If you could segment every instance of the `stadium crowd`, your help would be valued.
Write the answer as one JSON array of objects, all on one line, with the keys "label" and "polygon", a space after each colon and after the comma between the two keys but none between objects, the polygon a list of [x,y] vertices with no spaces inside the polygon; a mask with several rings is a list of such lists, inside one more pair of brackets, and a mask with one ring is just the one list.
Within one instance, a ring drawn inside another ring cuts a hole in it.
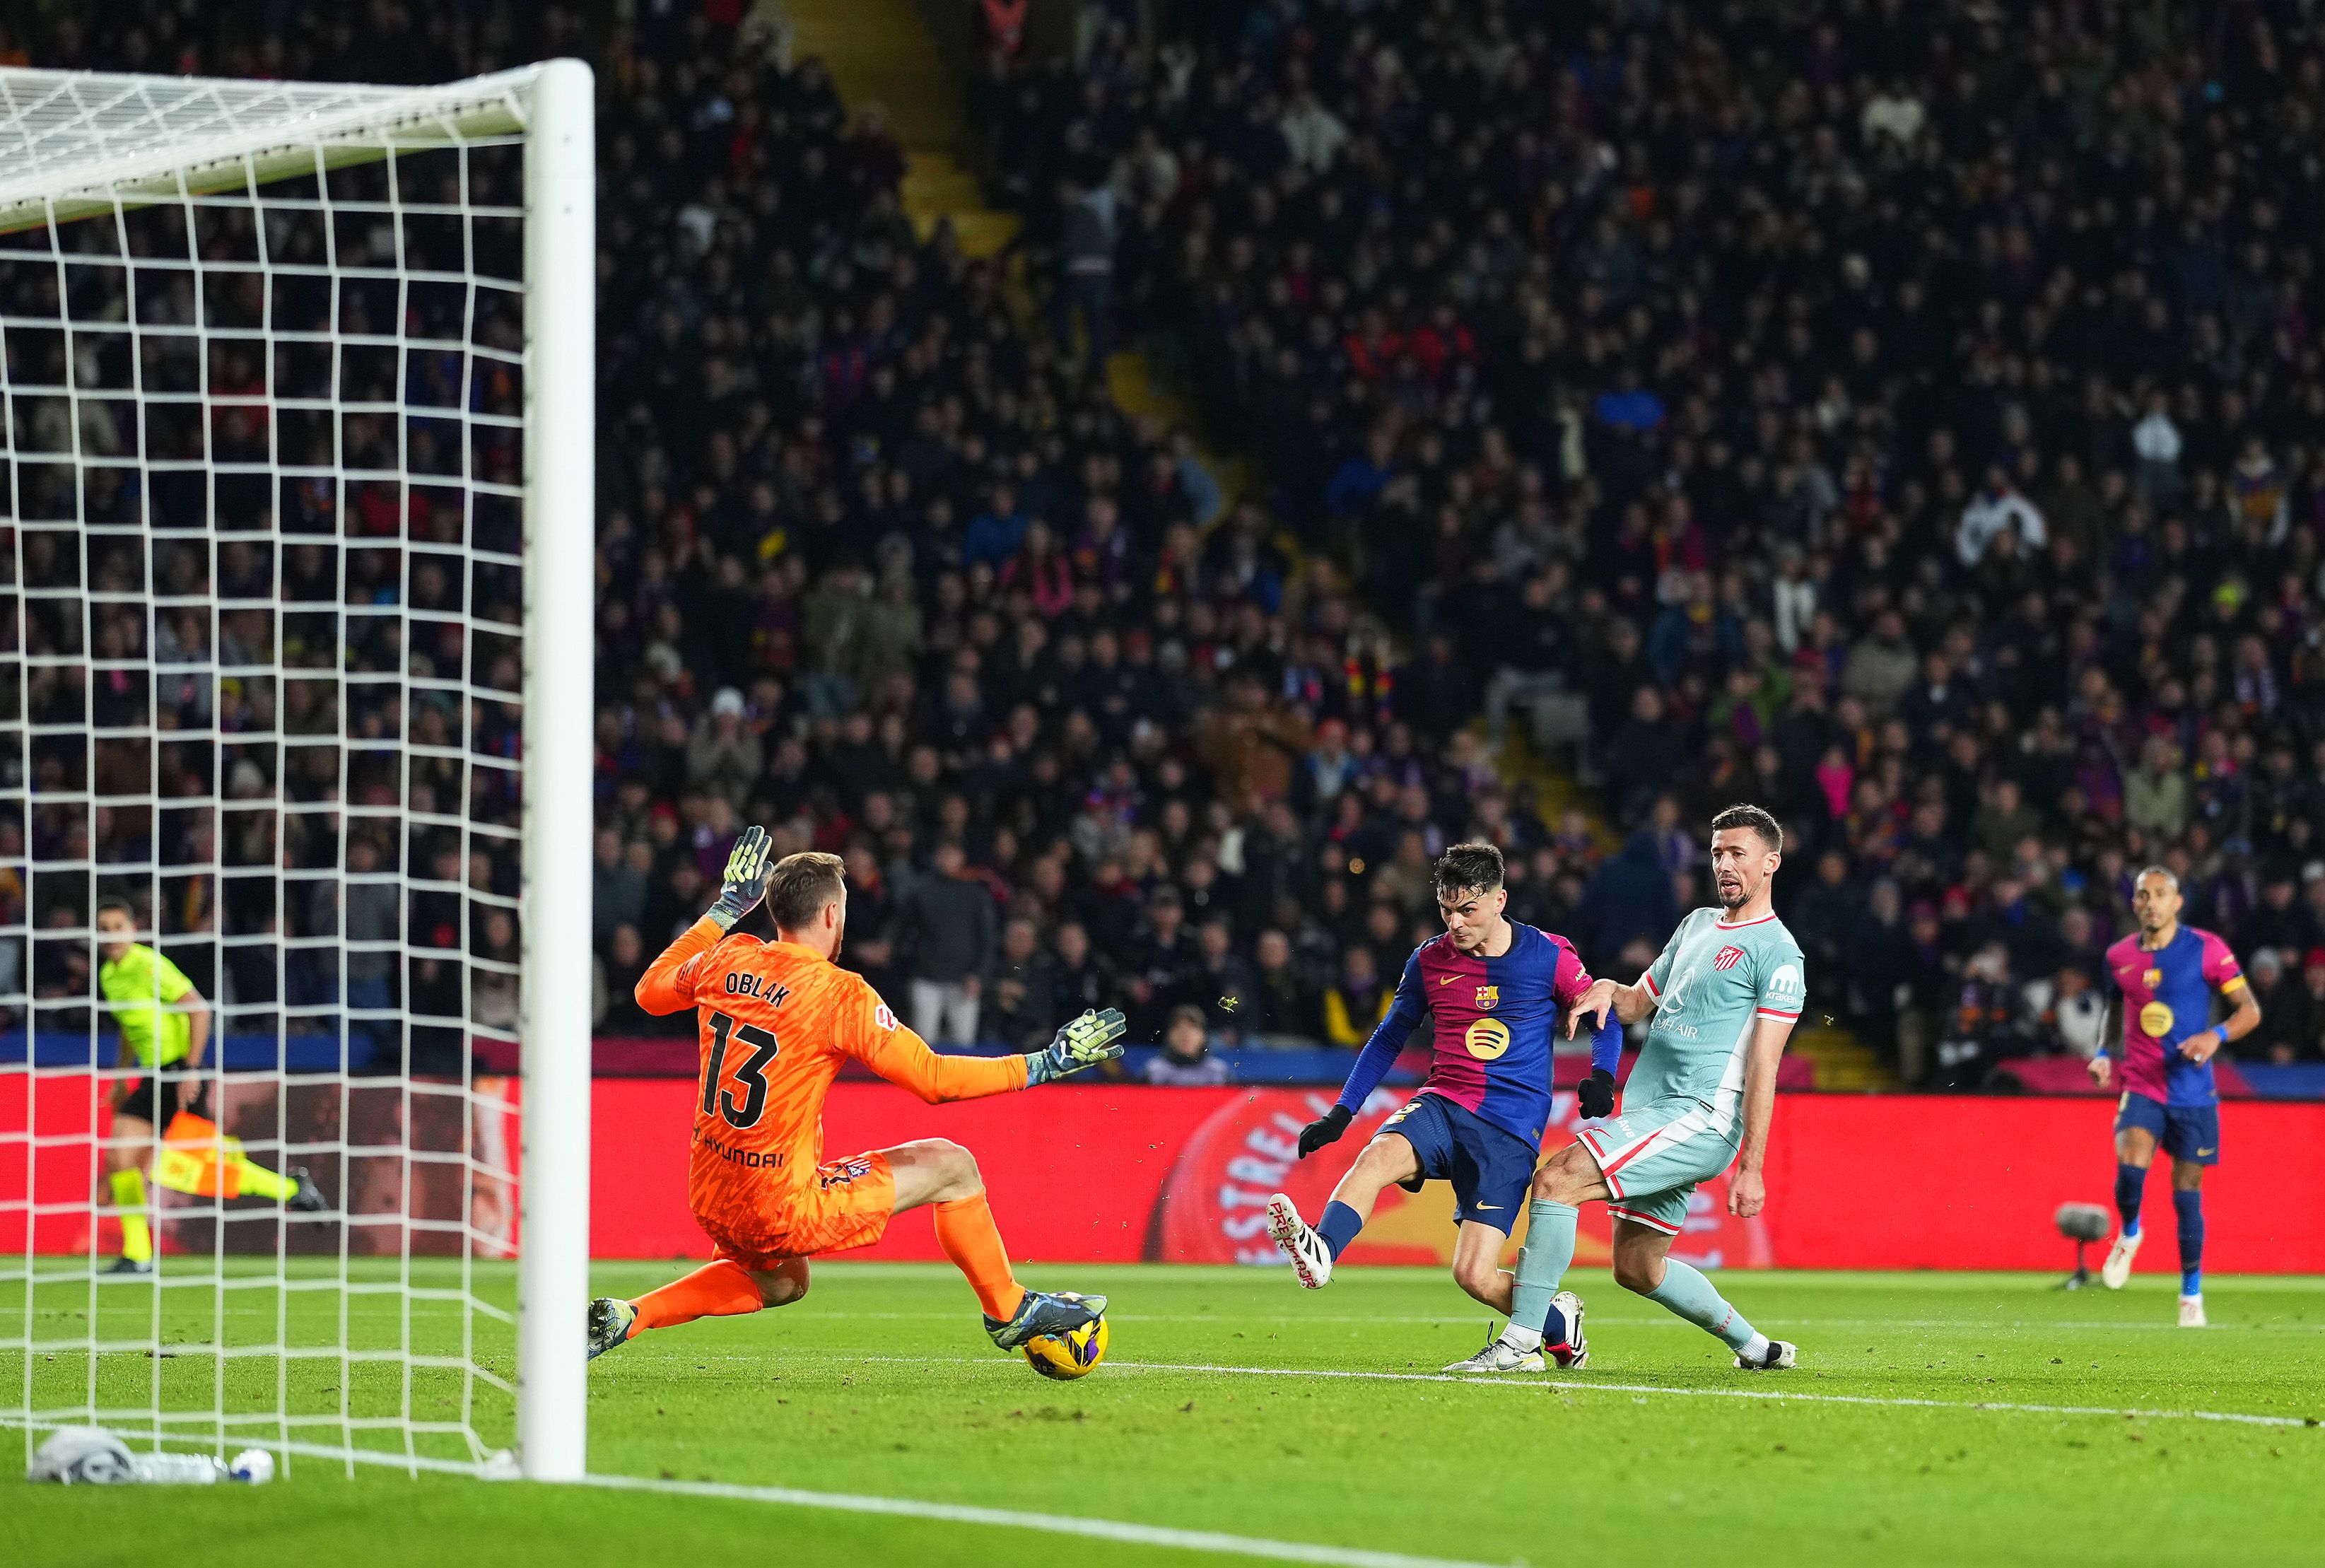
[{"label": "stadium crowd", "polygon": [[[1634,974],[1702,893],[1701,822],[1737,798],[1770,806],[1791,834],[1779,905],[1811,960],[1811,997],[1917,1081],[1974,1088],[2003,1056],[2093,1048],[2101,950],[2126,929],[2129,877],[2151,860],[2180,874],[2188,914],[2246,954],[2267,1021],[2241,1049],[2260,1060],[2315,1060],[2325,1039],[2325,571],[2317,302],[2325,57],[2300,7],[2012,4],[1941,14],[1893,0],[1706,7],[1616,0],[1541,11],[1496,0],[1219,0],[1164,7],[1154,49],[1098,7],[1071,60],[996,30],[973,87],[993,184],[1027,220],[1013,255],[976,261],[903,214],[903,157],[874,106],[844,106],[817,60],[779,61],[730,5],[652,5],[605,36],[562,12],[490,5],[426,29],[400,3],[296,15],[273,42],[188,7],[98,42],[63,31],[27,42],[37,63],[435,80],[561,51],[597,61],[602,112],[596,976],[603,1035],[662,1032],[629,997],[644,964],[707,903],[740,824],[848,858],[848,957],[931,1039],[1025,1042],[1085,1006],[1123,1005],[1136,1040],[1173,1039],[1161,1073],[1209,1074],[1200,1043],[1361,1042],[1434,914],[1429,862],[1449,841],[1487,837],[1508,851],[1514,915],[1570,934],[1595,966]],[[1194,441],[1121,413],[1098,370],[1107,349],[1135,342],[1246,447],[1260,482],[1237,498]],[[1581,780],[1579,806],[1544,812],[1542,760]]]},{"label": "stadium crowd", "polygon": [[2129,876],[2152,860],[2180,874],[2191,919],[2246,952],[2268,1021],[2243,1049],[2262,1060],[2315,1058],[2325,1026],[2325,688],[2320,684],[2322,369],[2316,330],[2325,54],[2302,7],[2018,4],[1942,11],[1885,0],[1786,5],[1343,4],[1178,6],[1182,26],[1143,61],[1124,26],[1089,28],[1079,65],[989,51],[980,117],[1079,311],[1091,310],[1090,234],[1113,239],[1102,309],[1183,365],[1221,427],[1250,431],[1272,508],[1308,550],[1338,558],[1419,671],[1461,670],[1493,713],[1531,703],[1538,737],[1570,740],[1627,843],[1607,864],[1561,852],[1565,885],[1589,875],[1569,926],[1595,960],[1629,970],[1696,888],[1695,823],[1738,796],[1769,804],[1793,835],[1783,908],[1811,958],[1820,1006],[1897,1053],[1909,1079],[1969,1086],[2000,1056],[2093,1047],[2101,950],[2126,929]]}]

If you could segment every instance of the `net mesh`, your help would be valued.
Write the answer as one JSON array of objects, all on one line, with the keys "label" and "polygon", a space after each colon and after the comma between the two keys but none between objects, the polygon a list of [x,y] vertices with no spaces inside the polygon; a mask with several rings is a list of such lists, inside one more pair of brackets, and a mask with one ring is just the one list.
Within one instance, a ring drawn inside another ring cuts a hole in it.
[{"label": "net mesh", "polygon": [[[514,77],[429,90],[0,72],[0,1404],[26,1432],[91,1421],[154,1443],[465,1468],[511,1441],[519,856],[524,246],[521,81]],[[141,1167],[156,1258],[152,1275],[114,1275],[130,1206],[109,1170]],[[134,932],[100,933],[98,905],[117,899]]]}]

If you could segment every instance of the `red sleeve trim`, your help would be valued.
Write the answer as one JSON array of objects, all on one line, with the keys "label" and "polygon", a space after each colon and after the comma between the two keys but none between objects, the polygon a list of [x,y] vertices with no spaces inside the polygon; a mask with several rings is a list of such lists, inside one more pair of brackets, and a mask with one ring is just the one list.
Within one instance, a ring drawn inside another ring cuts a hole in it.
[{"label": "red sleeve trim", "polygon": [[1659,998],[1660,993],[1653,979],[1651,972],[1643,972],[1639,982],[1647,991],[1650,996]]},{"label": "red sleeve trim", "polygon": [[1788,1021],[1795,1021],[1801,1015],[1797,1012],[1787,1013],[1766,1007],[1759,1007],[1755,1010],[1761,1016]]}]

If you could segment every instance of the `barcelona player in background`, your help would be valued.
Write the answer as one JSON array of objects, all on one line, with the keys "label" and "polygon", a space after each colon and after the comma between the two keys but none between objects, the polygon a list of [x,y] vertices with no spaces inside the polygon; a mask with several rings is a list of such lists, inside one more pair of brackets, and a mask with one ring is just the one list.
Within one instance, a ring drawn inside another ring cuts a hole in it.
[{"label": "barcelona player in background", "polygon": [[[698,1010],[701,1068],[689,1179],[690,1210],[717,1247],[712,1263],[634,1301],[601,1297],[589,1305],[588,1346],[592,1359],[645,1330],[784,1305],[806,1294],[811,1256],[876,1242],[896,1212],[932,1205],[937,1241],[977,1294],[992,1342],[1005,1350],[1093,1322],[1106,1300],[1026,1291],[1014,1279],[973,1156],[950,1140],[926,1139],[825,1162],[820,1118],[827,1090],[848,1058],[932,1103],[1007,1092],[1053,1081],[1122,1053],[1123,1015],[1085,1012],[1038,1053],[992,1059],[939,1056],[897,1019],[861,975],[838,968],[848,908],[842,861],[837,855],[804,851],[768,867],[768,835],[755,825],[738,838],[718,902],[650,966],[635,988],[638,1004],[655,1016]],[[732,930],[764,898],[778,932],[773,944]]]},{"label": "barcelona player in background", "polygon": [[[2140,931],[2111,946],[2105,956],[2109,981],[2121,998],[2123,1017],[2122,1090],[2115,1126],[2117,1173],[2115,1199],[2122,1224],[2101,1274],[2110,1290],[2124,1286],[2144,1236],[2140,1216],[2144,1185],[2159,1143],[2171,1157],[2181,1275],[2178,1321],[2181,1327],[2206,1326],[2201,1291],[2201,1262],[2205,1229],[2200,1190],[2204,1169],[2217,1162],[2220,1145],[2218,1099],[2211,1060],[2222,1044],[2248,1035],[2263,1017],[2232,951],[2215,933],[2180,924],[2181,893],[2176,877],[2163,867],[2148,867],[2135,879],[2132,905]],[[2104,1044],[2089,1069],[2098,1085],[2108,1086],[2116,1066]],[[2211,1022],[2214,990],[2233,1008],[2224,1023]]]}]

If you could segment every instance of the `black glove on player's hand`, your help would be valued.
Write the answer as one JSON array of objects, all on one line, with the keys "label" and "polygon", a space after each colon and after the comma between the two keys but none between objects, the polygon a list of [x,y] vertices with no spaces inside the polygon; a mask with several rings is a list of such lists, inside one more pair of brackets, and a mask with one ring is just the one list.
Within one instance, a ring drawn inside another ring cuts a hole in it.
[{"label": "black glove on player's hand", "polygon": [[1344,1106],[1335,1105],[1323,1116],[1310,1124],[1301,1134],[1298,1140],[1299,1156],[1303,1159],[1341,1138],[1351,1121],[1351,1112]]}]

